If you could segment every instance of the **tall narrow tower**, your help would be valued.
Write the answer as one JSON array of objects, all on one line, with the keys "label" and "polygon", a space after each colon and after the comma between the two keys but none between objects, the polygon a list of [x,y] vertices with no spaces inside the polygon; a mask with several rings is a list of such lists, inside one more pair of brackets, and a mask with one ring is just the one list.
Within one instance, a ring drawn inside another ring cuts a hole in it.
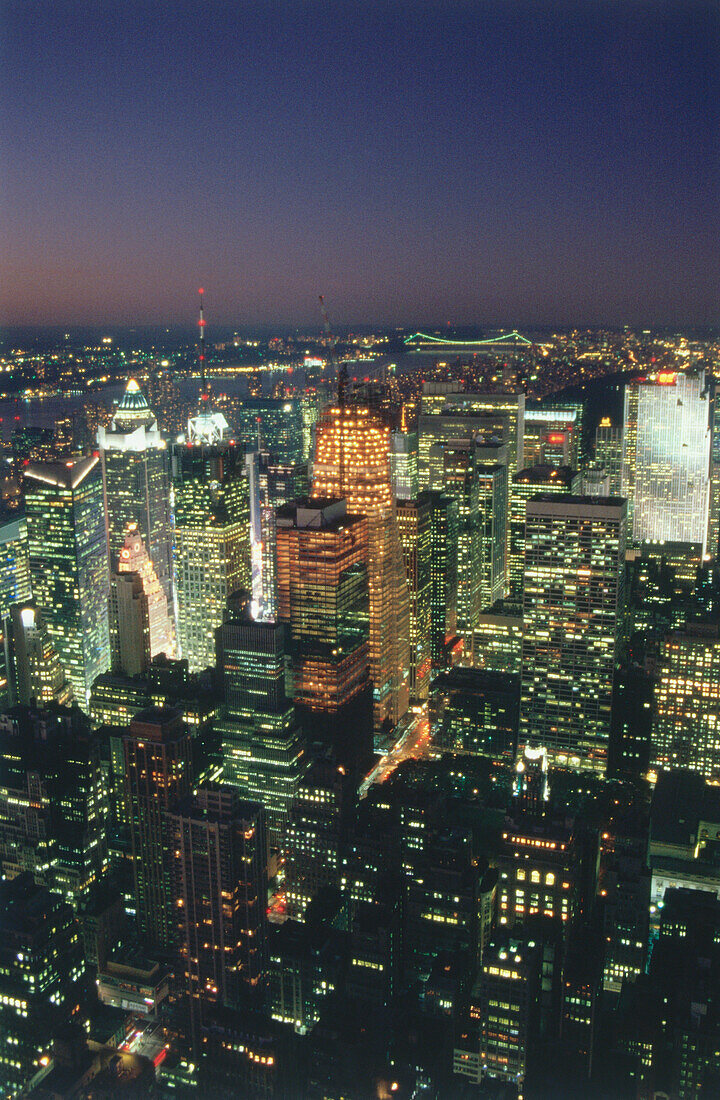
[{"label": "tall narrow tower", "polygon": [[394,727],[407,711],[409,703],[410,636],[409,595],[392,491],[389,459],[391,430],[366,408],[336,406],[326,409],[316,424],[316,448],[311,496],[315,499],[345,499],[350,513],[367,516],[369,543],[370,632],[370,660],[374,702],[374,722],[376,734]]}]

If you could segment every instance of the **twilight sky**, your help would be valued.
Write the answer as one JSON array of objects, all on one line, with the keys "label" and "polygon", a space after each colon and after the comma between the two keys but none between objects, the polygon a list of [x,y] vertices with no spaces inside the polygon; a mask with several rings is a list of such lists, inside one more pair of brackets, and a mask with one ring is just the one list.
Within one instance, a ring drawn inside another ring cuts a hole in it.
[{"label": "twilight sky", "polygon": [[0,0],[0,324],[192,322],[199,284],[205,286],[208,323],[320,325],[316,294],[325,293],[334,322],[341,323],[720,323],[720,11],[716,2],[644,0],[454,0],[395,3],[391,0],[205,0]]}]

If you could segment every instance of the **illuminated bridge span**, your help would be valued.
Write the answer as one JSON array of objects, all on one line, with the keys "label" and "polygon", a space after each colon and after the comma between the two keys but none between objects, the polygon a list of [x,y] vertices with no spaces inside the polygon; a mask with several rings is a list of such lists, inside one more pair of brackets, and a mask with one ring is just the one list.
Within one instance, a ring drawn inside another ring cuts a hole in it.
[{"label": "illuminated bridge span", "polygon": [[516,331],[499,336],[477,340],[457,340],[419,332],[405,338],[404,342],[406,346],[420,347],[430,345],[434,346],[468,348],[489,348],[495,346],[505,346],[509,344],[521,344],[525,346],[532,346],[536,343]]}]

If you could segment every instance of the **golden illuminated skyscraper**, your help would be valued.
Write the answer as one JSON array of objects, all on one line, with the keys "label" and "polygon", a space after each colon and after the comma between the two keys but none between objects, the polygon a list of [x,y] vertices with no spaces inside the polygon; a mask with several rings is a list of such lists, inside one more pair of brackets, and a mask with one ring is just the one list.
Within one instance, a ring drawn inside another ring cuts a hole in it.
[{"label": "golden illuminated skyscraper", "polygon": [[391,485],[390,462],[390,429],[368,409],[357,407],[330,407],[323,412],[316,425],[316,448],[312,482],[312,498],[345,498],[350,513],[367,515],[369,546],[370,629],[370,664],[373,683],[375,733],[395,726],[407,711],[409,703],[410,634],[409,627],[409,595]]},{"label": "golden illuminated skyscraper", "polygon": [[130,523],[126,529],[124,544],[120,552],[118,568],[119,573],[137,573],[141,579],[148,606],[150,653],[151,660],[162,653],[170,657],[175,657],[175,636],[174,623],[168,612],[167,600],[153,563],[149,557],[144,541],[136,525]]}]

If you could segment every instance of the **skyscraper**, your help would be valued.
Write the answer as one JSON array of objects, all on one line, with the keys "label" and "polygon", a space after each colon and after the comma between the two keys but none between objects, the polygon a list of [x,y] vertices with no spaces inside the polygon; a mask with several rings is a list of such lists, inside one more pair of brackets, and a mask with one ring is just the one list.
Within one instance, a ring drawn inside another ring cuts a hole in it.
[{"label": "skyscraper", "polygon": [[480,490],[475,442],[467,440],[458,440],[452,442],[433,445],[429,451],[430,473],[430,488],[444,493],[456,502],[458,518],[457,561],[457,628],[459,633],[469,637],[477,624],[481,608],[481,584],[482,576]]},{"label": "skyscraper", "polygon": [[431,594],[430,598],[431,608],[430,649],[433,668],[445,667],[447,660],[446,639],[454,636],[457,629],[458,543],[459,512],[456,499],[439,491],[429,491],[431,515]]},{"label": "skyscraper", "polygon": [[223,682],[224,704],[217,726],[222,740],[223,774],[224,782],[238,789],[242,797],[263,803],[270,843],[274,848],[281,845],[284,826],[307,760],[304,737],[296,716],[292,696],[288,689],[289,656],[286,650],[286,626],[280,623],[252,621],[248,593],[238,593],[230,601],[217,635],[218,656],[217,666]]},{"label": "skyscraper", "polygon": [[124,542],[119,554],[118,569],[119,574],[134,573],[139,577],[147,604],[150,658],[153,661],[159,654],[165,654],[169,657],[175,656],[175,628],[173,615],[169,613],[168,605],[164,590],[147,550],[142,536],[136,527],[128,525],[125,534]]},{"label": "skyscraper", "polygon": [[595,438],[595,462],[597,466],[603,468],[609,476],[609,496],[621,496],[622,456],[623,446],[622,431],[619,427],[615,427],[609,417],[603,417],[597,427]]},{"label": "skyscraper", "polygon": [[6,652],[8,656],[8,682],[10,703],[42,706],[52,701],[67,706],[72,700],[72,689],[53,644],[42,621],[42,616],[34,602],[13,604],[6,620]]},{"label": "skyscraper", "polygon": [[[8,517],[4,519],[0,518],[0,638],[4,637],[4,630],[11,607],[17,603],[29,601],[31,596],[28,545],[27,524],[25,517]],[[8,638],[4,645],[0,640],[0,700],[11,690],[12,668],[8,666]]]},{"label": "skyscraper", "polygon": [[637,542],[647,540],[697,544],[704,553],[707,542],[710,486],[711,430],[710,415],[712,406],[703,369],[686,373],[661,371],[655,377],[628,385],[625,390],[625,425],[623,441],[622,490],[630,502],[632,515],[632,539]]},{"label": "skyscraper", "polygon": [[172,945],[175,928],[175,916],[171,907],[171,863],[165,814],[190,793],[192,780],[190,738],[179,710],[152,707],[136,714],[124,735],[125,769],[125,795],[129,812],[137,924],[141,934],[153,946],[166,949]]},{"label": "skyscraper", "polygon": [[690,769],[701,773],[707,781],[720,782],[720,640],[717,624],[688,624],[684,630],[673,632],[664,640],[655,687],[655,716],[652,731],[651,763],[658,770]]},{"label": "skyscraper", "polygon": [[431,632],[431,593],[432,503],[430,494],[426,492],[413,499],[397,500],[397,518],[410,596],[410,696],[413,701],[427,700],[431,668],[430,638]]},{"label": "skyscraper", "polygon": [[111,667],[113,672],[121,672],[127,676],[138,676],[146,671],[150,663],[150,634],[147,597],[144,592],[141,575],[134,572],[114,572],[111,578],[109,602],[109,616]]},{"label": "skyscraper", "polygon": [[390,464],[393,493],[397,501],[416,499],[419,489],[418,462],[418,432],[393,431],[391,435]]},{"label": "skyscraper", "polygon": [[316,449],[311,496],[316,499],[345,499],[351,512],[367,516],[369,559],[370,619],[370,657],[376,733],[395,726],[407,711],[409,702],[409,597],[393,499],[389,464],[390,430],[366,408],[334,407],[326,410],[316,424]]},{"label": "skyscraper", "polygon": [[267,967],[267,856],[263,805],[240,800],[235,788],[213,782],[200,787],[195,795],[182,800],[167,814],[168,850],[171,866],[171,911],[175,926],[175,940],[180,959],[180,984],[190,1003],[192,1029],[195,1040],[204,1007],[215,1005],[237,1007],[254,991],[259,989]]},{"label": "skyscraper", "polygon": [[306,733],[332,747],[339,764],[354,772],[364,771],[372,757],[372,707],[369,646],[368,521],[364,516],[349,516],[343,501],[303,500],[279,507],[277,514],[278,621],[287,624],[293,671],[294,698]]},{"label": "skyscraper", "polygon": [[97,456],[62,462],[31,463],[24,469],[24,479],[32,591],[49,634],[71,683],[76,701],[85,707],[94,678],[109,668],[108,595],[109,582],[101,468]]},{"label": "skyscraper", "polygon": [[550,465],[555,466],[570,466],[575,469],[580,467],[582,436],[582,404],[567,404],[526,408],[524,415],[524,431],[523,462],[524,466]]},{"label": "skyscraper", "polygon": [[244,467],[244,453],[232,444],[222,441],[212,445],[199,444],[179,445],[173,451],[173,472],[175,511],[175,549],[178,640],[182,658],[187,660],[191,671],[199,671],[215,663],[215,629],[220,626],[228,598],[233,592],[250,586],[250,552],[248,484]]},{"label": "skyscraper", "polygon": [[605,773],[616,655],[623,617],[626,531],[626,503],[620,499],[539,494],[528,501],[526,524],[520,745],[545,746],[553,763]]},{"label": "skyscraper", "polygon": [[172,615],[173,601],[172,583],[173,577],[172,545],[173,540],[170,499],[170,479],[168,453],[154,414],[135,380],[130,378],[109,427],[99,427],[97,438],[100,451],[111,570],[117,568],[118,559],[123,548],[128,525],[132,524],[144,541],[149,557],[165,595],[167,608]]},{"label": "skyscraper", "polygon": [[523,596],[526,512],[527,502],[539,493],[566,495],[580,492],[581,478],[568,466],[558,467],[546,465],[527,467],[515,475],[510,505],[509,524],[509,565],[508,574],[509,596],[511,601],[521,603]]}]

